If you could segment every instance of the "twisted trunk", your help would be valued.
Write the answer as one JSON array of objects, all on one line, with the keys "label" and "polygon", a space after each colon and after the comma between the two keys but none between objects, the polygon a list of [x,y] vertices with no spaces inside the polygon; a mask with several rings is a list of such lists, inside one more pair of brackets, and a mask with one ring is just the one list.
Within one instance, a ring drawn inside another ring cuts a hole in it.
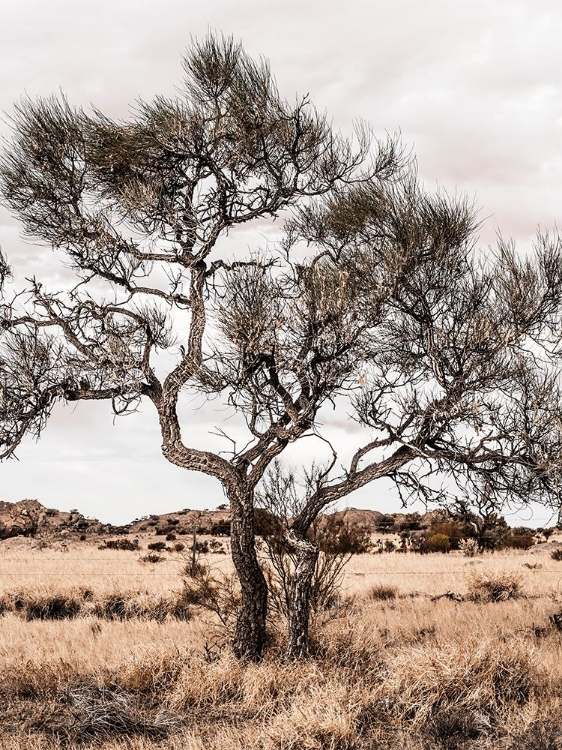
[{"label": "twisted trunk", "polygon": [[241,659],[256,662],[261,660],[266,639],[267,589],[266,581],[258,560],[255,545],[255,525],[253,507],[253,497],[251,491],[238,491],[229,492],[231,508],[231,550],[232,558],[241,587],[242,602],[237,621],[233,644],[234,654]]},{"label": "twisted trunk", "polygon": [[293,659],[300,658],[309,654],[309,629],[312,582],[319,554],[319,549],[316,545],[294,529],[289,529],[284,537],[295,560],[295,569],[293,579],[291,583],[288,617],[288,634],[287,657]]}]

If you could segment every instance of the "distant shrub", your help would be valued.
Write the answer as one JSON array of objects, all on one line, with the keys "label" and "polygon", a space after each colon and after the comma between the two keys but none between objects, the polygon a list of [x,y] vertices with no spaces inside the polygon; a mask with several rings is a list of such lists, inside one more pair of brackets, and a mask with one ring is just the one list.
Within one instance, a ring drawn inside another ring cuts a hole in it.
[{"label": "distant shrub", "polygon": [[176,540],[176,536],[175,533],[171,532],[167,533],[165,538],[167,542],[168,541],[174,541]]},{"label": "distant shrub", "polygon": [[535,540],[533,536],[528,534],[511,534],[502,540],[502,546],[506,548],[517,549],[521,549],[525,550],[530,548],[535,545]]},{"label": "distant shrub", "polygon": [[468,582],[469,594],[469,598],[482,603],[506,601],[516,599],[521,596],[521,579],[518,575],[509,572],[503,573],[491,573],[473,572],[469,578]]},{"label": "distant shrub", "polygon": [[155,542],[148,544],[148,549],[154,551],[163,551],[166,547],[166,546],[165,542]]},{"label": "distant shrub", "polygon": [[173,546],[173,551],[176,552],[182,552],[184,549],[185,551],[185,544],[184,544],[180,542],[176,542]]},{"label": "distant shrub", "polygon": [[205,554],[209,553],[209,543],[206,539],[202,541],[197,541],[196,544],[196,552],[200,553]]},{"label": "distant shrub", "polygon": [[396,599],[398,596],[398,591],[396,587],[388,584],[376,584],[369,589],[367,594],[368,598],[379,601],[386,601]]},{"label": "distant shrub", "polygon": [[479,547],[478,542],[475,538],[462,538],[459,542],[458,546],[463,555],[467,557],[473,557],[477,555],[480,551]]},{"label": "distant shrub", "polygon": [[551,552],[551,558],[556,561],[562,561],[562,547],[558,547]]},{"label": "distant shrub", "polygon": [[421,551],[425,553],[448,553],[451,548],[451,542],[449,538],[446,534],[436,533],[429,536],[422,544]]},{"label": "distant shrub", "polygon": [[180,522],[179,519],[175,518],[170,518],[172,519],[168,519],[168,525],[173,526],[179,525]]},{"label": "distant shrub", "polygon": [[230,536],[231,532],[231,521],[222,521],[220,522],[214,523],[211,525],[210,534],[216,536]]},{"label": "distant shrub", "polygon": [[111,549],[131,551],[138,551],[140,548],[138,539],[116,539],[112,540],[107,540],[97,548],[101,550],[106,549]]},{"label": "distant shrub", "polygon": [[149,563],[153,564],[161,562],[165,560],[166,558],[160,555],[155,552],[150,552],[140,558],[139,557],[140,562],[145,563]]}]

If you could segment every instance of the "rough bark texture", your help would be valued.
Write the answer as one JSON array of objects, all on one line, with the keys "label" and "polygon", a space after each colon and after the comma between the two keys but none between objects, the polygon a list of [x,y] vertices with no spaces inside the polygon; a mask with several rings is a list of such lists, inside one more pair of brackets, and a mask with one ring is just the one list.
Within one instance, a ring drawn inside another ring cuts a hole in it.
[{"label": "rough bark texture", "polygon": [[255,525],[252,498],[237,492],[230,495],[232,513],[231,528],[231,552],[234,565],[240,582],[242,600],[233,643],[234,654],[239,658],[255,662],[261,660],[266,638],[267,595],[268,595],[266,580],[258,561],[255,545]]},{"label": "rough bark texture", "polygon": [[287,654],[288,658],[301,658],[309,653],[309,629],[312,581],[317,563],[319,552],[317,545],[297,533],[293,530],[289,530],[286,535],[287,543],[297,560],[291,588],[291,593],[288,616],[288,637]]}]

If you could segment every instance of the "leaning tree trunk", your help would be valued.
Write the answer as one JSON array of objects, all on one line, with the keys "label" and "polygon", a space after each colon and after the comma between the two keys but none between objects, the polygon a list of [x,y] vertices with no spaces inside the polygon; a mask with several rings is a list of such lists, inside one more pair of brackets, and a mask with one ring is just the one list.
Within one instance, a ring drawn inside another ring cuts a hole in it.
[{"label": "leaning tree trunk", "polygon": [[304,657],[309,653],[309,629],[312,582],[319,554],[318,546],[293,529],[289,529],[285,537],[287,544],[295,559],[295,569],[289,593],[288,632],[287,657],[292,659]]},{"label": "leaning tree trunk", "polygon": [[265,643],[266,633],[267,598],[268,593],[266,581],[258,560],[255,545],[255,526],[252,497],[241,493],[235,493],[230,496],[231,504],[231,550],[232,558],[241,587],[242,602],[238,616],[233,644],[234,653],[238,658],[255,662],[261,660]]}]

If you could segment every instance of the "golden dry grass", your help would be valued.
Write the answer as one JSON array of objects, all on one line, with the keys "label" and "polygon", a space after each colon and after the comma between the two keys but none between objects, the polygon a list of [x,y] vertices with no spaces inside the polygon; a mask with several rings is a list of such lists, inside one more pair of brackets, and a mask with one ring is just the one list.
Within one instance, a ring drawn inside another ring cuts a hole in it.
[{"label": "golden dry grass", "polygon": [[[0,726],[0,748],[7,750],[87,746],[105,748],[228,750],[251,748],[262,750],[364,750],[401,747],[410,750],[441,748],[501,748],[512,750],[546,750],[562,747],[562,634],[549,623],[549,616],[562,610],[562,564],[553,560],[544,544],[527,553],[508,552],[468,559],[460,555],[362,555],[350,561],[342,589],[352,603],[339,618],[320,618],[313,629],[314,655],[303,663],[288,663],[282,660],[282,633],[276,630],[264,662],[244,667],[230,655],[222,634],[214,629],[210,615],[195,607],[188,622],[168,615],[160,621],[150,618],[150,608],[174,591],[181,593],[180,561],[177,557],[153,566],[139,563],[140,553],[74,547],[67,552],[10,547],[0,549],[0,597],[57,595],[83,597],[88,589],[87,605],[72,620],[25,619],[20,611],[8,611],[0,620],[0,691],[5,711]],[[430,599],[450,591],[465,595],[474,584],[474,571],[481,577],[515,576],[521,579],[522,597],[505,601]],[[139,606],[131,618],[110,620],[96,615],[93,605],[114,593]],[[216,555],[211,562],[223,571],[229,568],[228,558]],[[384,597],[375,588],[383,586],[397,594]]]}]

